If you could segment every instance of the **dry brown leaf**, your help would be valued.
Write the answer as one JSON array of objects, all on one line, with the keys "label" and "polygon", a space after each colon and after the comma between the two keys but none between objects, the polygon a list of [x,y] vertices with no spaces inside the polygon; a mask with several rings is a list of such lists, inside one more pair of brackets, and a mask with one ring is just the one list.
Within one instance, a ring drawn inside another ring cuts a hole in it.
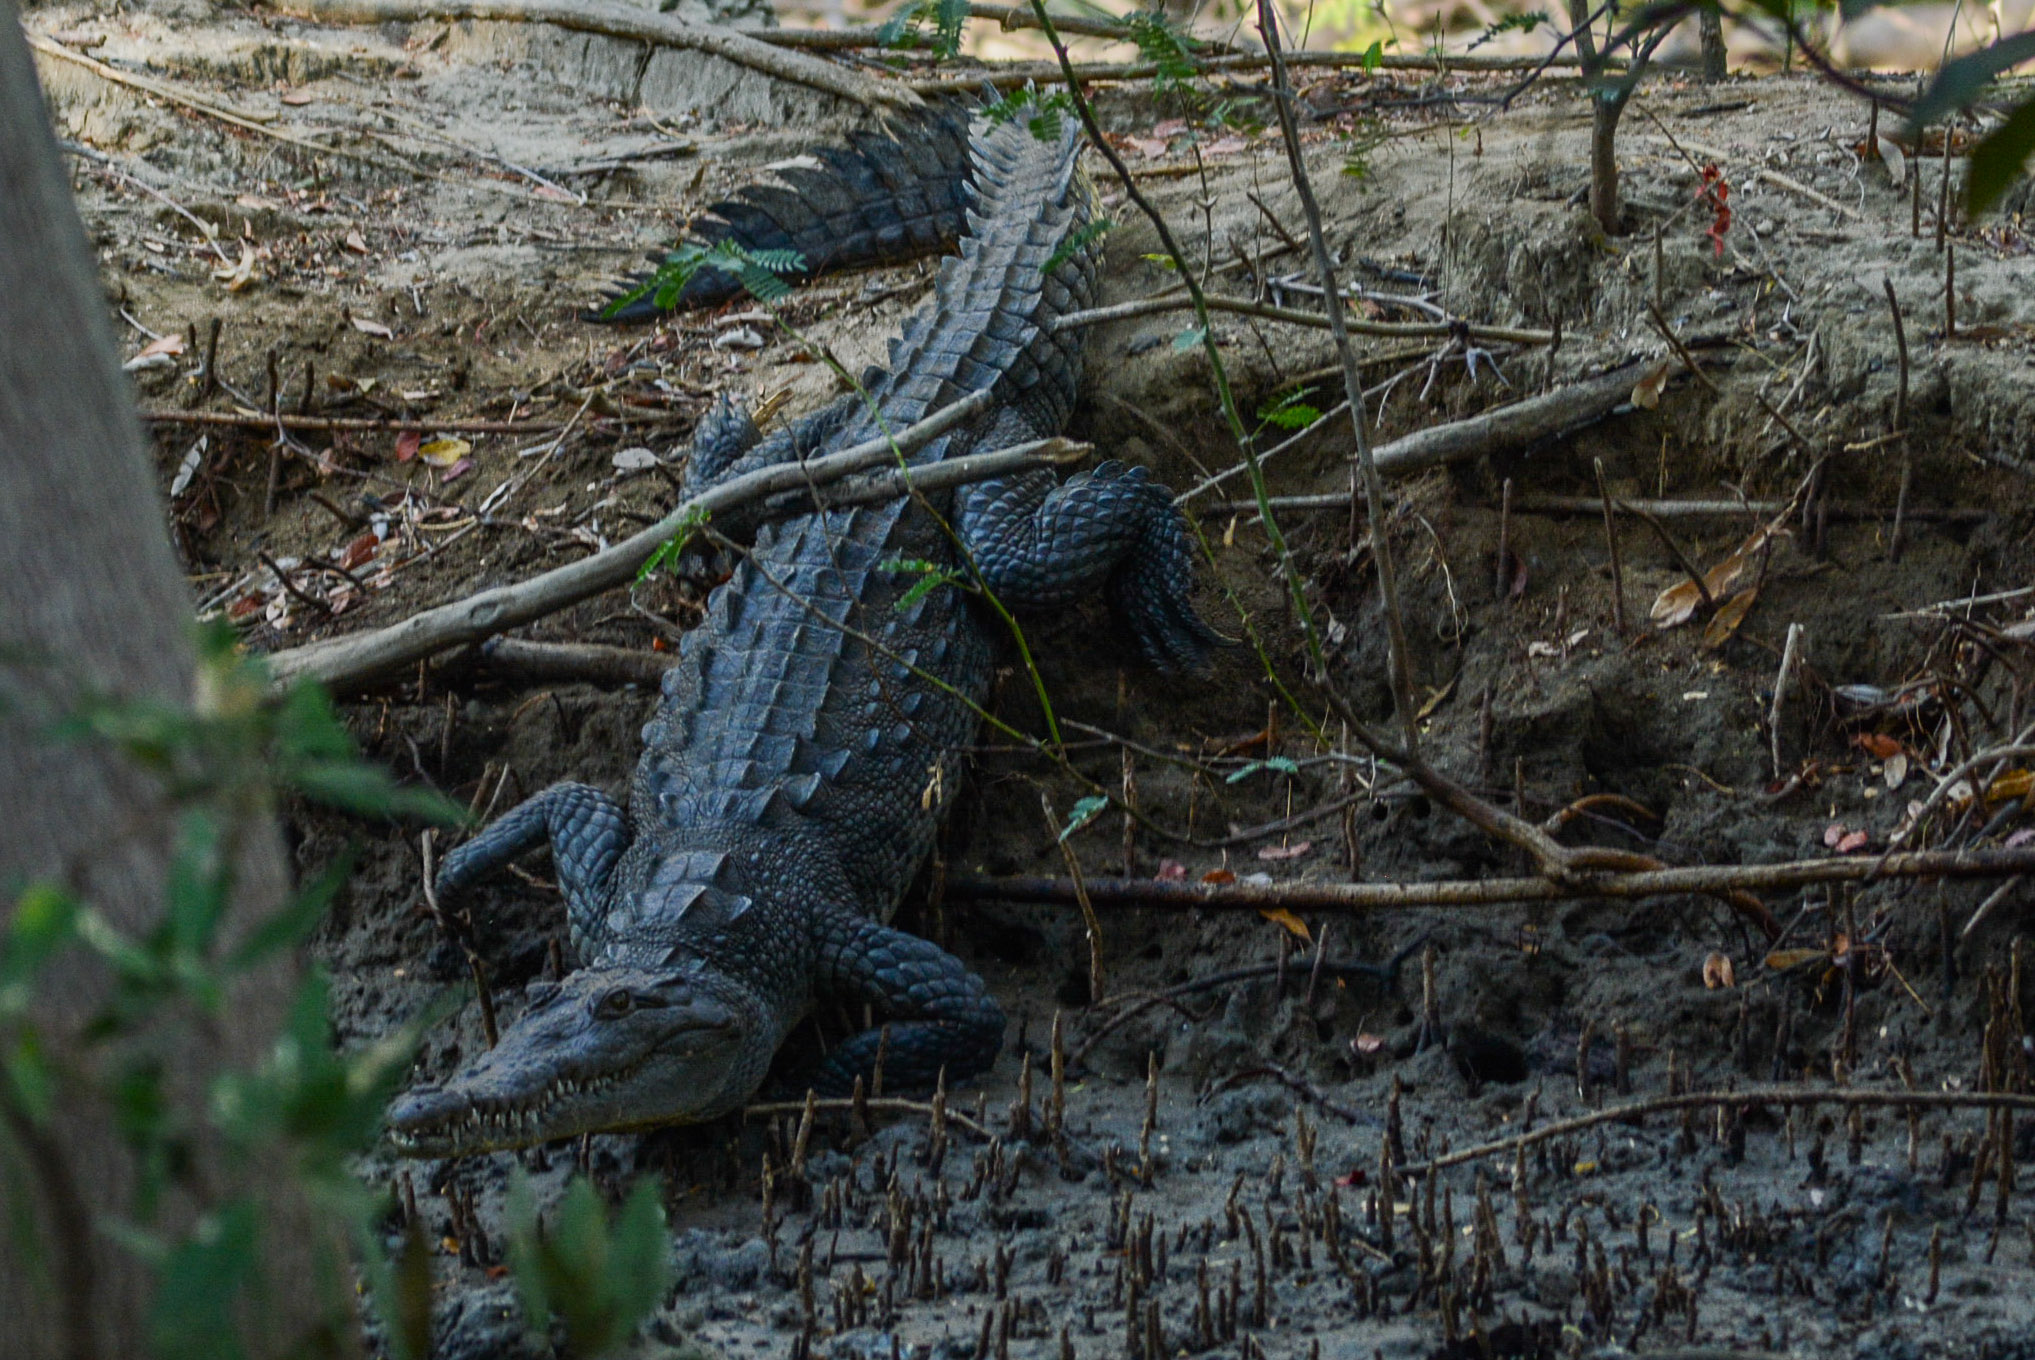
[{"label": "dry brown leaf", "polygon": [[1889,760],[1903,751],[1901,743],[1893,737],[1878,733],[1861,733],[1854,737],[1854,744],[1881,761]]},{"label": "dry brown leaf", "polygon": [[363,256],[369,254],[369,247],[364,237],[360,231],[356,229],[348,232],[344,240],[344,245],[349,251]]},{"label": "dry brown leaf", "polygon": [[184,335],[180,331],[157,337],[136,354],[135,359],[151,358],[159,355],[170,356],[180,355],[186,352],[186,343]]},{"label": "dry brown leaf", "polygon": [[346,545],[339,560],[340,568],[347,570],[358,568],[374,558],[379,550],[380,540],[374,532],[370,531],[360,535]]},{"label": "dry brown leaf", "polygon": [[1883,769],[1883,779],[1886,788],[1890,790],[1898,789],[1908,776],[1910,768],[1909,758],[1904,753],[1898,753],[1885,762]]},{"label": "dry brown leaf", "polygon": [[382,339],[394,339],[394,333],[389,327],[373,320],[357,316],[348,316],[352,327],[361,333]]},{"label": "dry brown leaf", "polygon": [[1819,961],[1827,957],[1827,951],[1819,948],[1800,948],[1770,952],[1763,961],[1768,969],[1779,972],[1784,972],[1808,963]]},{"label": "dry brown leaf", "polygon": [[314,102],[314,96],[304,91],[291,91],[279,96],[279,102],[287,106],[298,107],[306,106]]},{"label": "dry brown leaf", "polygon": [[1734,965],[1726,954],[1712,951],[1705,959],[1702,966],[1702,978],[1706,989],[1730,989],[1736,986]]},{"label": "dry brown leaf", "polygon": [[1672,367],[1668,360],[1663,359],[1645,374],[1632,389],[1630,398],[1633,404],[1643,409],[1652,410],[1658,407],[1661,395]]},{"label": "dry brown leaf", "polygon": [[1236,882],[1236,876],[1234,872],[1225,868],[1208,871],[1201,877],[1201,883],[1209,885],[1224,885]]},{"label": "dry brown leaf", "polygon": [[1313,847],[1311,841],[1298,841],[1289,845],[1261,847],[1257,852],[1257,859],[1268,861],[1277,861],[1295,859],[1310,853]]},{"label": "dry brown leaf", "polygon": [[1281,907],[1259,909],[1261,916],[1285,929],[1292,935],[1304,943],[1312,943],[1311,933],[1305,923],[1288,909]]},{"label": "dry brown leaf", "polygon": [[1904,186],[1907,176],[1907,156],[1899,145],[1885,136],[1878,136],[1877,147],[1881,159],[1886,165],[1891,186],[1898,189]]},{"label": "dry brown leaf", "polygon": [[1367,1032],[1362,1032],[1351,1041],[1351,1046],[1354,1052],[1367,1056],[1373,1055],[1383,1050],[1386,1042],[1382,1036]]},{"label": "dry brown leaf", "polygon": [[1730,640],[1741,626],[1757,598],[1758,588],[1753,586],[1739,592],[1721,605],[1705,627],[1703,640],[1705,647],[1714,650]]},{"label": "dry brown leaf", "polygon": [[240,260],[231,266],[215,269],[212,274],[213,280],[223,283],[229,293],[243,292],[259,279],[256,270],[256,253],[252,244],[244,240],[240,243],[241,251]]},{"label": "dry brown leaf", "polygon": [[[1704,573],[1704,584],[1712,600],[1725,599],[1738,591],[1771,540],[1781,533],[1781,521],[1777,520],[1757,529],[1728,556]],[[1702,602],[1704,592],[1693,581],[1685,579],[1663,590],[1657,597],[1650,612],[1650,619],[1659,629],[1670,629],[1690,620]]]},{"label": "dry brown leaf", "polygon": [[1187,875],[1186,867],[1181,862],[1171,859],[1162,859],[1154,877],[1156,881],[1169,882],[1184,881]]}]

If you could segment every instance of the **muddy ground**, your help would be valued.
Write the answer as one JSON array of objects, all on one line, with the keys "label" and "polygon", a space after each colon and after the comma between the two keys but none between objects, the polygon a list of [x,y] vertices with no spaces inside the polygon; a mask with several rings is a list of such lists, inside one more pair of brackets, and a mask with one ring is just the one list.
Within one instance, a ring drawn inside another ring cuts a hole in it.
[{"label": "muddy ground", "polygon": [[[1409,1183],[1384,1169],[1463,1147],[1630,1096],[1790,1080],[1972,1090],[1989,1020],[2004,1034],[2002,1086],[2025,1084],[2015,949],[2028,907],[2018,880],[1967,930],[1996,884],[1898,881],[1768,896],[1779,942],[1707,898],[1353,914],[1106,910],[1104,1002],[1093,1006],[1075,911],[938,898],[906,912],[980,970],[1013,1018],[1007,1054],[987,1081],[952,1096],[996,1141],[953,1127],[936,1157],[925,1120],[822,1123],[799,1169],[781,1117],[523,1156],[545,1195],[583,1160],[605,1189],[664,1176],[680,1285],[641,1343],[644,1354],[1466,1356],[1718,1351],[1883,1357],[2029,1355],[2035,1218],[1982,1161],[1982,1114],[1741,1110],[1613,1125]],[[1547,82],[1500,111],[1493,78],[1343,77],[1309,84],[1307,139],[1331,239],[1380,320],[1423,321],[1408,294],[1473,322],[1561,330],[1560,347],[1359,337],[1383,440],[1666,349],[1643,312],[1654,297],[1711,373],[1562,440],[1399,484],[1392,510],[1425,742],[1442,767],[1562,834],[1691,866],[1877,850],[1952,768],[2022,728],[2028,597],[1944,604],[2027,587],[2035,394],[2035,286],[2018,217],[1954,224],[1956,334],[1947,336],[1934,152],[1899,167],[1923,178],[1919,237],[1887,163],[1862,160],[1866,110],[1800,77],[1698,84],[1668,73],[1647,84],[1625,122],[1623,234],[1607,238],[1583,211],[1588,116],[1573,82]],[[740,305],[639,333],[587,326],[577,310],[714,193],[841,124],[853,112],[712,63],[499,24],[321,28],[179,0],[33,10],[30,28],[68,50],[210,103],[202,110],[45,51],[41,65],[134,373],[193,590],[263,651],[367,627],[574,559],[658,515],[691,424],[719,391],[809,409],[834,391],[819,346],[855,367],[928,295],[927,265],[820,282],[785,309],[796,335]],[[1100,611],[1077,611],[1031,632],[1075,765],[1113,786],[1131,771],[1148,824],[1127,837],[1113,814],[1071,838],[1088,875],[1375,882],[1494,877],[1527,866],[1272,703],[1264,663],[1239,646],[1205,683],[1159,683],[1135,665]],[[623,787],[651,691],[499,676],[454,663],[346,699],[368,754],[485,811],[564,777]],[[1301,269],[1295,196],[1249,80],[1182,97],[1108,91],[1103,110],[1127,158],[1219,290],[1241,296]],[[359,838],[363,863],[312,950],[335,979],[340,1044],[363,1044],[414,1014],[466,971],[420,906],[417,833],[300,814],[292,825],[306,867]],[[1203,355],[1176,347],[1177,313],[1097,327],[1078,434],[1185,490],[1234,465]],[[442,1355],[530,1353],[498,1262],[507,1157],[365,1168],[410,1190],[436,1241]],[[984,746],[940,854],[945,878],[1065,872],[1039,793],[1066,815],[1078,786],[1021,749]],[[1336,507],[1282,515],[1345,694],[1367,717],[1388,708],[1370,543]],[[1618,520],[1616,577],[1595,501],[1597,473],[1619,498],[1789,502],[1820,458],[1823,514],[1793,515],[1747,561],[1748,609],[1663,630],[1647,622],[1656,594],[1727,558],[1771,511]],[[1247,610],[1279,675],[1301,687],[1303,646],[1235,477],[1191,500],[1217,556],[1202,606],[1231,633]],[[477,907],[485,964],[507,1014],[563,938],[541,858]],[[1248,413],[1306,382],[1314,406],[1334,405],[1322,333],[1229,316],[1215,324]],[[666,580],[595,599],[528,632],[657,654],[699,616],[699,586]],[[1981,799],[1950,797],[1911,836],[1916,844],[1993,844],[2026,834],[2017,764]],[[1346,493],[1350,430],[1333,420],[1269,461],[1275,495]],[[1154,237],[1103,180],[1124,224],[1109,238],[1106,301],[1163,290]],[[186,409],[355,418],[339,431],[184,423]],[[1062,1140],[1044,1132],[1049,1034],[1060,1015],[1071,1054]],[[471,1001],[427,1042],[418,1070],[437,1074],[482,1037]],[[1902,300],[1909,353],[1906,441],[1895,432],[1900,367],[1882,279]],[[1733,188],[1720,251],[1697,186],[1711,164]],[[1802,664],[1769,729],[1782,640],[1799,623]],[[1023,682],[1004,686],[999,713],[1030,732],[1042,719]],[[1308,935],[1334,961],[1408,960],[1396,974],[1313,967]]]}]

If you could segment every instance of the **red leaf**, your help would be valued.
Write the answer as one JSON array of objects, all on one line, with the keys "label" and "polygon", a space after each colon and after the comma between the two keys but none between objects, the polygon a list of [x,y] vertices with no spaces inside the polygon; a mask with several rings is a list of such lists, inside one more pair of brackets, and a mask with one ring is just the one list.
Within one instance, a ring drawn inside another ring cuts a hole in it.
[{"label": "red leaf", "polygon": [[422,442],[421,431],[410,430],[401,432],[397,438],[395,449],[396,460],[400,463],[412,461],[416,457]]},{"label": "red leaf", "polygon": [[340,567],[346,570],[352,570],[372,560],[377,554],[380,541],[371,530],[361,535],[347,544],[339,560]]}]

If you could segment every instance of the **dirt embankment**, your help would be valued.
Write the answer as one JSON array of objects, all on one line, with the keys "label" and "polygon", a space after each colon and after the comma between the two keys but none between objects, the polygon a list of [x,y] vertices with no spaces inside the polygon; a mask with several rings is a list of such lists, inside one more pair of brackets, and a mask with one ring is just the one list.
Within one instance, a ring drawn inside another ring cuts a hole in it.
[{"label": "dirt embankment", "polygon": [[[1976,1086],[1988,1021],[2019,1034],[2019,882],[1967,933],[1994,885],[1889,881],[1770,897],[1786,938],[1770,943],[1706,898],[1379,913],[1111,911],[1102,922],[1109,1003],[1090,1009],[1079,916],[1057,908],[946,902],[914,918],[981,969],[1015,1020],[1008,1057],[978,1091],[957,1094],[998,1136],[930,1158],[925,1125],[826,1129],[763,1213],[758,1167],[789,1155],[781,1121],[594,1144],[525,1158],[546,1194],[583,1158],[603,1186],[667,1174],[681,1285],[646,1348],[872,1356],[997,1354],[1533,1355],[1710,1346],[1786,1354],[2019,1356],[2029,1349],[2029,1217],[2002,1185],[1983,1115],[1739,1108],[1608,1125],[1411,1185],[1385,1169],[1633,1095],[1793,1079],[1956,1091]],[[2026,599],[1935,606],[2027,586],[2035,325],[2027,239],[2011,216],[1953,229],[1955,331],[1929,212],[1941,163],[1922,156],[1922,234],[1884,163],[1860,160],[1865,114],[1807,79],[1649,84],[1626,119],[1627,233],[1607,239],[1583,212],[1587,115],[1572,85],[1553,83],[1494,115],[1475,81],[1320,80],[1307,135],[1332,241],[1375,318],[1560,330],[1560,346],[1360,337],[1382,440],[1665,350],[1644,309],[1655,302],[1709,373],[1557,443],[1431,472],[1397,488],[1392,513],[1426,745],[1444,768],[1564,835],[1686,864],[1774,861],[1884,846],[1947,771],[2022,728]],[[203,98],[178,101],[55,55],[43,67],[135,371],[194,589],[266,649],[373,624],[571,559],[637,529],[670,499],[661,465],[718,391],[808,408],[833,391],[817,347],[859,366],[928,293],[924,267],[819,283],[786,309],[796,334],[739,307],[643,334],[587,327],[577,309],[714,193],[825,132],[842,110],[698,58],[496,24],[321,29],[172,3],[119,10],[37,9],[31,26],[73,52]],[[1096,612],[1079,611],[1032,634],[1075,764],[1111,785],[1132,777],[1147,827],[1102,818],[1072,841],[1090,875],[1265,875],[1276,882],[1482,878],[1526,866],[1273,705],[1259,657],[1238,647],[1207,685],[1155,684]],[[362,743],[399,771],[490,809],[562,777],[623,786],[650,693],[426,668],[351,707]],[[1112,132],[1219,292],[1306,303],[1297,211],[1276,139],[1126,90],[1105,100]],[[363,865],[315,946],[336,981],[343,1044],[382,1034],[463,971],[417,907],[415,838],[306,818],[295,829],[306,864],[365,833]],[[1080,433],[1186,491],[1235,465],[1204,362],[1173,313],[1096,327]],[[411,1179],[441,1260],[444,1353],[480,1357],[526,1347],[492,1253],[508,1157],[368,1170]],[[1346,696],[1371,717],[1388,704],[1370,544],[1345,507],[1283,514]],[[1028,755],[985,745],[942,853],[947,876],[1063,872],[1037,791],[1070,808],[1074,785]],[[1203,602],[1230,632],[1247,612],[1279,674],[1298,682],[1303,650],[1235,476],[1191,499],[1217,559]],[[1339,397],[1321,332],[1228,315],[1215,328],[1251,414],[1293,390],[1324,411]],[[1601,486],[1625,502],[1789,502],[1818,467],[1815,499],[1747,552],[1724,617],[1650,627],[1655,596],[1730,557],[1774,511],[1619,513],[1615,562],[1595,503]],[[480,916],[488,971],[508,991],[544,972],[563,923],[543,870],[493,886]],[[648,651],[698,619],[698,587],[664,581],[588,602],[530,631]],[[1346,493],[1350,430],[1334,419],[1308,435],[1267,431],[1274,495]],[[1926,844],[2012,840],[2020,805],[1964,794],[1914,834]],[[1107,302],[1164,290],[1155,239],[1127,216],[1110,239]],[[1054,1015],[1073,1050],[1063,1148],[1040,1133]],[[471,1006],[428,1043],[420,1070],[440,1072],[481,1035]],[[302,416],[279,447],[272,428],[174,420],[184,408]],[[1313,966],[1301,929],[1335,961],[1414,956],[1392,979]],[[1720,251],[1698,186],[1712,165],[1733,188]],[[1883,279],[1907,323],[1906,431],[1895,430],[1902,375]],[[1789,626],[1803,635],[1794,682],[1772,693]],[[1028,685],[1010,684],[1002,715],[1037,726]],[[1705,987],[1710,956],[1729,961],[1734,986]],[[1247,123],[1254,86],[1218,90]],[[1033,1111],[1011,1114],[1028,1054]]]}]

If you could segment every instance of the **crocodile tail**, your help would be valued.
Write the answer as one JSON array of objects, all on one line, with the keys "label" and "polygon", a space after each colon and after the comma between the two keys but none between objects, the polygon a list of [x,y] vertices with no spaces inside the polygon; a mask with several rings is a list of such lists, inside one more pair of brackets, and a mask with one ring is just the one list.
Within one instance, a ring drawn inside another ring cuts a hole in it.
[{"label": "crocodile tail", "polygon": [[[708,247],[729,240],[751,251],[791,251],[802,257],[805,268],[782,275],[789,282],[804,282],[823,272],[903,261],[950,250],[964,232],[971,174],[968,111],[958,104],[946,104],[891,130],[854,133],[846,146],[828,147],[773,169],[778,182],[748,186],[733,198],[713,204],[687,234],[692,243]],[[715,306],[745,292],[735,275],[710,265],[692,275],[671,309],[660,308],[648,294],[607,315],[603,306],[588,313],[588,320],[622,323],[646,323],[669,311]],[[652,275],[646,273],[624,280],[608,293],[609,302],[638,290]]]}]

